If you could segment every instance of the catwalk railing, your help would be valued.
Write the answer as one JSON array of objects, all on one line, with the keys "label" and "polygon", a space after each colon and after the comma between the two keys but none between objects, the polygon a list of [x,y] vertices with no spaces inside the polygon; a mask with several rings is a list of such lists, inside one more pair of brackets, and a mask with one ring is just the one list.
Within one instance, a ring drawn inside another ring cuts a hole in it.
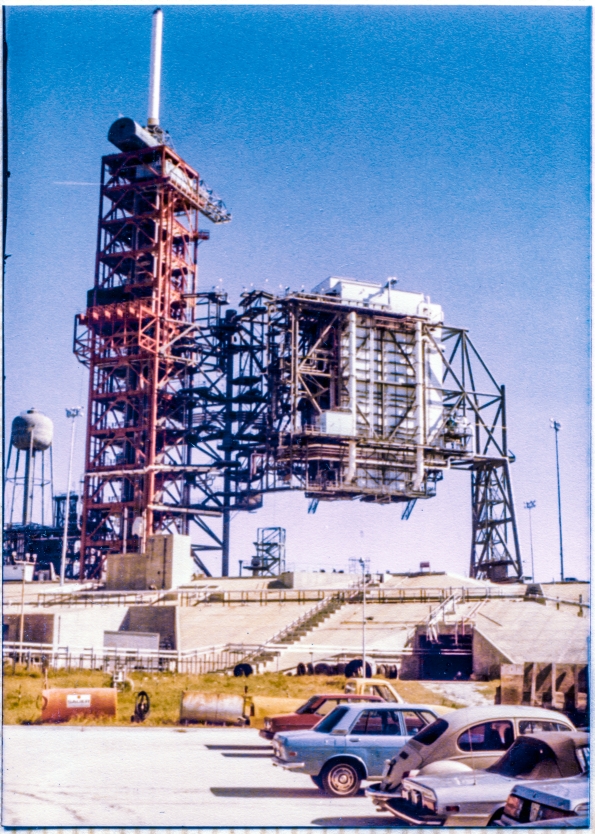
[{"label": "catwalk railing", "polygon": [[[349,602],[361,602],[361,591],[354,593],[353,587],[339,589],[273,589],[251,590],[181,589],[166,591],[101,591],[79,592],[71,594],[58,592],[38,594],[34,604],[39,607],[54,606],[151,605],[170,605],[193,606],[204,602],[215,603],[257,603],[262,605],[283,602],[321,602],[332,597],[340,601]],[[457,602],[468,602],[482,599],[523,598],[526,594],[525,586],[506,586],[482,588],[461,588],[453,587],[411,589],[371,587],[366,587],[366,601],[373,603],[444,602],[457,593]],[[586,608],[589,603],[580,603],[570,600],[548,596],[540,598],[567,604],[580,604]],[[18,605],[20,600],[5,601],[5,605]]]},{"label": "catwalk railing", "polygon": [[[46,666],[53,669],[85,669],[112,672],[116,670],[133,671],[165,671],[199,675],[214,672],[231,672],[236,664],[249,661],[262,655],[262,660],[253,662],[254,666],[264,665],[277,655],[289,653],[304,653],[304,647],[275,643],[253,644],[224,644],[186,651],[109,648],[100,649],[64,646],[56,647],[48,644],[7,641],[3,643],[3,663],[24,664],[27,668]],[[361,656],[361,649],[356,646],[344,647],[319,645],[310,654],[338,662]],[[409,648],[392,651],[369,649],[366,655],[373,660],[393,661],[412,652]]]},{"label": "catwalk railing", "polygon": [[135,671],[160,671],[181,672],[189,674],[204,674],[216,671],[224,671],[231,668],[258,650],[259,646],[224,644],[186,651],[110,648],[101,649],[64,646],[55,646],[51,644],[10,642],[6,641],[3,645],[3,663],[24,664],[28,667],[46,665],[50,668],[59,669],[91,669],[109,672],[116,670]]}]

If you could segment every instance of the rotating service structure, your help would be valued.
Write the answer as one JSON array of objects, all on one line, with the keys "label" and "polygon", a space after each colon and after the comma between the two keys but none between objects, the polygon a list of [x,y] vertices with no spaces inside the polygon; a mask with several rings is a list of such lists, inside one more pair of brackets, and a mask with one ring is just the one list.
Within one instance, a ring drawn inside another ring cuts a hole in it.
[{"label": "rotating service structure", "polygon": [[[228,361],[250,358],[253,367],[263,367],[261,379],[231,372],[228,389],[230,404],[229,435],[238,439],[235,445],[236,467],[228,470],[231,491],[254,497],[271,490],[299,489],[315,501],[349,499],[383,503],[405,502],[409,513],[417,500],[433,497],[446,469],[463,469],[471,472],[472,524],[470,575],[504,581],[523,577],[510,475],[504,386],[498,385],[464,329],[444,326],[442,309],[421,294],[396,290],[391,280],[385,286],[332,276],[309,293],[290,293],[280,298],[257,292],[244,294],[240,314],[230,311],[230,324],[236,323],[237,336],[228,341]],[[238,403],[251,401],[252,414],[241,431],[234,421],[241,413]],[[250,342],[245,333],[247,323],[262,335]],[[248,421],[252,429],[251,438],[245,428]]]}]

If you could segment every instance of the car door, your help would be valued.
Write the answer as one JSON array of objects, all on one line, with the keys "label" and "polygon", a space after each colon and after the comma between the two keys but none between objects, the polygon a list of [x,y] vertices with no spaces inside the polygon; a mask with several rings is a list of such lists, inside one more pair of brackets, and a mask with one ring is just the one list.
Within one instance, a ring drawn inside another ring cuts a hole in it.
[{"label": "car door", "polygon": [[376,738],[372,749],[369,755],[371,763],[371,777],[382,777],[386,760],[391,758],[399,752],[409,739],[405,731],[405,726],[402,719],[402,710],[396,709],[385,709],[380,712],[383,722],[382,732]]},{"label": "car door", "polygon": [[366,766],[368,777],[373,778],[380,778],[384,767],[384,761],[396,753],[406,742],[402,727],[398,710],[367,709],[362,711],[348,733],[346,740],[346,752],[350,752],[362,759]]}]

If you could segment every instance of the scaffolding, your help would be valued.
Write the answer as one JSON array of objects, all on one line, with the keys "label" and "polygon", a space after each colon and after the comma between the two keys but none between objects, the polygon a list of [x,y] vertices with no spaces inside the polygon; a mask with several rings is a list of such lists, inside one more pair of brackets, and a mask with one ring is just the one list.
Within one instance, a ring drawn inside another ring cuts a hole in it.
[{"label": "scaffolding", "polygon": [[255,576],[277,576],[285,571],[285,555],[286,529],[279,527],[257,528],[257,540],[254,544],[255,548],[255,554],[251,560],[250,565],[246,565],[245,569],[249,571]]}]

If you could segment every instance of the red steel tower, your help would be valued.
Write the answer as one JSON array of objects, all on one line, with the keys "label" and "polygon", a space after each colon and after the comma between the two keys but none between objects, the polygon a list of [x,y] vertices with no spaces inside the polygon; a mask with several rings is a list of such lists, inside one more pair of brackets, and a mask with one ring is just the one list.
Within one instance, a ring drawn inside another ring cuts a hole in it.
[{"label": "red steel tower", "polygon": [[158,126],[158,94],[161,34],[161,11],[154,13],[150,109],[147,129],[124,117],[113,124],[107,137],[123,152],[103,157],[94,288],[88,292],[86,313],[76,316],[74,347],[77,357],[90,368],[81,548],[79,576],[99,577],[107,554],[142,549],[147,535],[157,531],[188,532],[192,481],[198,470],[192,463],[189,437],[192,421],[184,391],[191,389],[200,361],[197,304],[197,247],[209,234],[199,230],[199,213],[216,223],[227,222],[231,216],[200,179],[199,175],[168,144],[168,137]]}]

